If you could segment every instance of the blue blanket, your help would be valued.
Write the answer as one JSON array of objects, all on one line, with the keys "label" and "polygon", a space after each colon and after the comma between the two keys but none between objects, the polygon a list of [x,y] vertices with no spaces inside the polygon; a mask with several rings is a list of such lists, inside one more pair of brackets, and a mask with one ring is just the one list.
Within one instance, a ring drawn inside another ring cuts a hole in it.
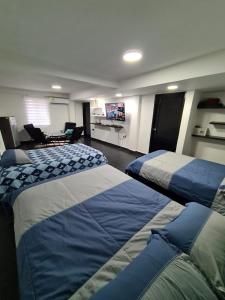
[{"label": "blue blanket", "polygon": [[91,300],[165,300],[218,300],[218,299],[211,289],[204,277],[194,265],[191,261],[189,257],[173,245],[156,234],[153,234],[150,242],[148,245],[132,263],[112,281],[91,298]]},{"label": "blue blanket", "polygon": [[74,144],[68,145],[25,151],[33,163],[29,164],[8,167],[0,169],[0,199],[4,200],[7,195],[26,186],[45,180],[70,173],[76,173],[91,168],[107,163],[107,160],[103,153],[91,147],[81,144]]},{"label": "blue blanket", "polygon": [[215,163],[183,155],[179,155],[175,153],[161,150],[143,156],[130,163],[126,170],[128,173],[138,175],[164,188],[189,201],[195,201],[209,207],[213,206],[217,192],[225,176],[225,166],[220,164]]},{"label": "blue blanket", "polygon": [[225,278],[224,274],[225,270],[225,237],[224,233],[225,229],[225,217],[209,208],[208,208],[197,203],[189,203],[179,216],[161,230],[155,230],[159,233],[168,241],[175,245],[184,252],[189,255],[192,260],[205,276],[210,283],[214,290],[218,295],[218,299],[225,299]]},{"label": "blue blanket", "polygon": [[87,299],[124,269],[146,245],[152,228],[162,227],[179,214],[183,207],[147,187],[108,165],[104,166],[37,185],[29,188],[17,195],[13,207],[15,219],[15,233],[17,249],[18,270],[20,283],[21,299],[69,299]]}]

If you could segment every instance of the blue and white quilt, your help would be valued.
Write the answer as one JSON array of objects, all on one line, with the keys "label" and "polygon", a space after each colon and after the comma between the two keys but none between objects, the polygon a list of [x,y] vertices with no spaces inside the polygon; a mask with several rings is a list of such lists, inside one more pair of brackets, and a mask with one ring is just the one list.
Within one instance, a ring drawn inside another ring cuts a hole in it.
[{"label": "blue and white quilt", "polygon": [[95,149],[83,144],[73,144],[61,146],[26,151],[26,153],[33,163],[8,167],[0,169],[0,199],[4,200],[3,198],[7,197],[8,194],[31,184],[37,183],[37,182],[49,179],[69,173],[75,173],[107,163],[107,160],[103,153]]},{"label": "blue and white quilt", "polygon": [[189,203],[179,216],[175,218],[172,222],[168,224],[161,230],[153,230],[164,237],[168,241],[173,244],[187,254],[188,254],[194,263],[205,276],[213,289],[218,295],[218,299],[225,299],[225,236],[224,234],[225,230],[225,217],[211,209],[196,203]]},{"label": "blue and white quilt", "polygon": [[145,179],[158,185],[163,188],[172,192],[189,202],[194,201],[209,207],[213,207],[215,203],[215,209],[219,212],[223,211],[224,212],[225,198],[224,192],[220,191],[220,195],[218,195],[219,189],[221,190],[224,185],[223,181],[225,177],[225,165],[223,165],[207,161],[184,155],[180,155],[169,151],[159,150],[141,157],[130,163],[126,169],[127,173],[137,175]]},{"label": "blue and white quilt", "polygon": [[207,282],[204,277],[193,263],[190,258],[176,247],[165,240],[159,235],[153,233],[150,242],[147,246],[133,262],[112,281],[91,298],[91,300],[219,300]]},{"label": "blue and white quilt", "polygon": [[28,187],[11,199],[14,213],[14,224],[21,300],[36,299],[47,299],[62,300],[66,299],[83,300],[89,299],[102,287],[116,277],[118,273],[126,267],[146,246],[152,228],[162,228],[177,216],[182,211],[184,207],[173,201],[108,165],[104,165],[99,167],[75,174],[54,179],[48,182],[44,182]]}]

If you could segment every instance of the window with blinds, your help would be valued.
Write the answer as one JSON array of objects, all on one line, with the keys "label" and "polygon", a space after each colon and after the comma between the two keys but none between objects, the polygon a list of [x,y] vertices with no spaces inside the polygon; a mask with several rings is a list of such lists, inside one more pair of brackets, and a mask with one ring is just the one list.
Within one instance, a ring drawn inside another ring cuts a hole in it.
[{"label": "window with blinds", "polygon": [[24,99],[25,103],[27,118],[28,123],[32,123],[35,126],[45,126],[50,125],[50,119],[49,108],[49,104],[47,99],[39,98],[31,98],[29,97]]}]

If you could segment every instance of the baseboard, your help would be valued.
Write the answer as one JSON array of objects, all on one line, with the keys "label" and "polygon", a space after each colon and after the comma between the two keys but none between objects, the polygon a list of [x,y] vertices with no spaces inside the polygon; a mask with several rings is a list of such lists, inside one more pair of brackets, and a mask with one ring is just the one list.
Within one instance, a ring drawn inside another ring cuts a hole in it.
[{"label": "baseboard", "polygon": [[106,145],[110,145],[110,146],[115,148],[124,150],[128,152],[129,153],[134,154],[138,156],[140,156],[144,155],[143,153],[136,151],[131,150],[127,148],[117,145],[104,141],[94,138],[91,138],[91,140],[99,142]]},{"label": "baseboard", "polygon": [[138,152],[140,151],[136,151],[134,152],[138,154],[137,155],[141,156],[146,155],[146,153]]},{"label": "baseboard", "polygon": [[21,141],[20,144],[22,145],[27,144],[31,144],[35,142],[32,140],[27,140],[25,141]]}]

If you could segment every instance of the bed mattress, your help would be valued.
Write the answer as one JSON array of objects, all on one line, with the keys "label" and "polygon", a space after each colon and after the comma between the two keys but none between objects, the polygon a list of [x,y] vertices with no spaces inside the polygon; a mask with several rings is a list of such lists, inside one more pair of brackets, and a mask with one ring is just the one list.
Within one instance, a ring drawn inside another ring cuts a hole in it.
[{"label": "bed mattress", "polygon": [[12,195],[11,203],[13,207],[15,222],[15,233],[21,300],[28,299],[88,299],[102,287],[114,278],[144,249],[151,233],[151,229],[162,228],[183,210],[183,206],[173,201],[108,165],[104,165],[97,168],[30,186],[16,195]]},{"label": "bed mattress", "polygon": [[143,156],[130,163],[126,170],[129,175],[137,175],[151,183],[151,182],[159,186],[164,189],[172,192],[179,197],[180,196],[188,202],[194,201],[206,206],[214,208],[219,212],[224,212],[225,202],[224,186],[225,170],[225,165],[223,165],[200,159],[184,155],[180,155],[169,151],[159,150]]},{"label": "bed mattress", "polygon": [[107,163],[107,159],[102,152],[91,147],[81,144],[71,144],[62,146],[38,149],[26,151],[27,156],[32,160],[32,164],[28,164],[13,166],[6,168],[2,168],[0,171],[0,200],[5,201],[8,201],[4,199],[11,193],[21,189],[27,186],[38,182],[67,174],[81,172],[81,171],[96,167],[101,165]]}]

